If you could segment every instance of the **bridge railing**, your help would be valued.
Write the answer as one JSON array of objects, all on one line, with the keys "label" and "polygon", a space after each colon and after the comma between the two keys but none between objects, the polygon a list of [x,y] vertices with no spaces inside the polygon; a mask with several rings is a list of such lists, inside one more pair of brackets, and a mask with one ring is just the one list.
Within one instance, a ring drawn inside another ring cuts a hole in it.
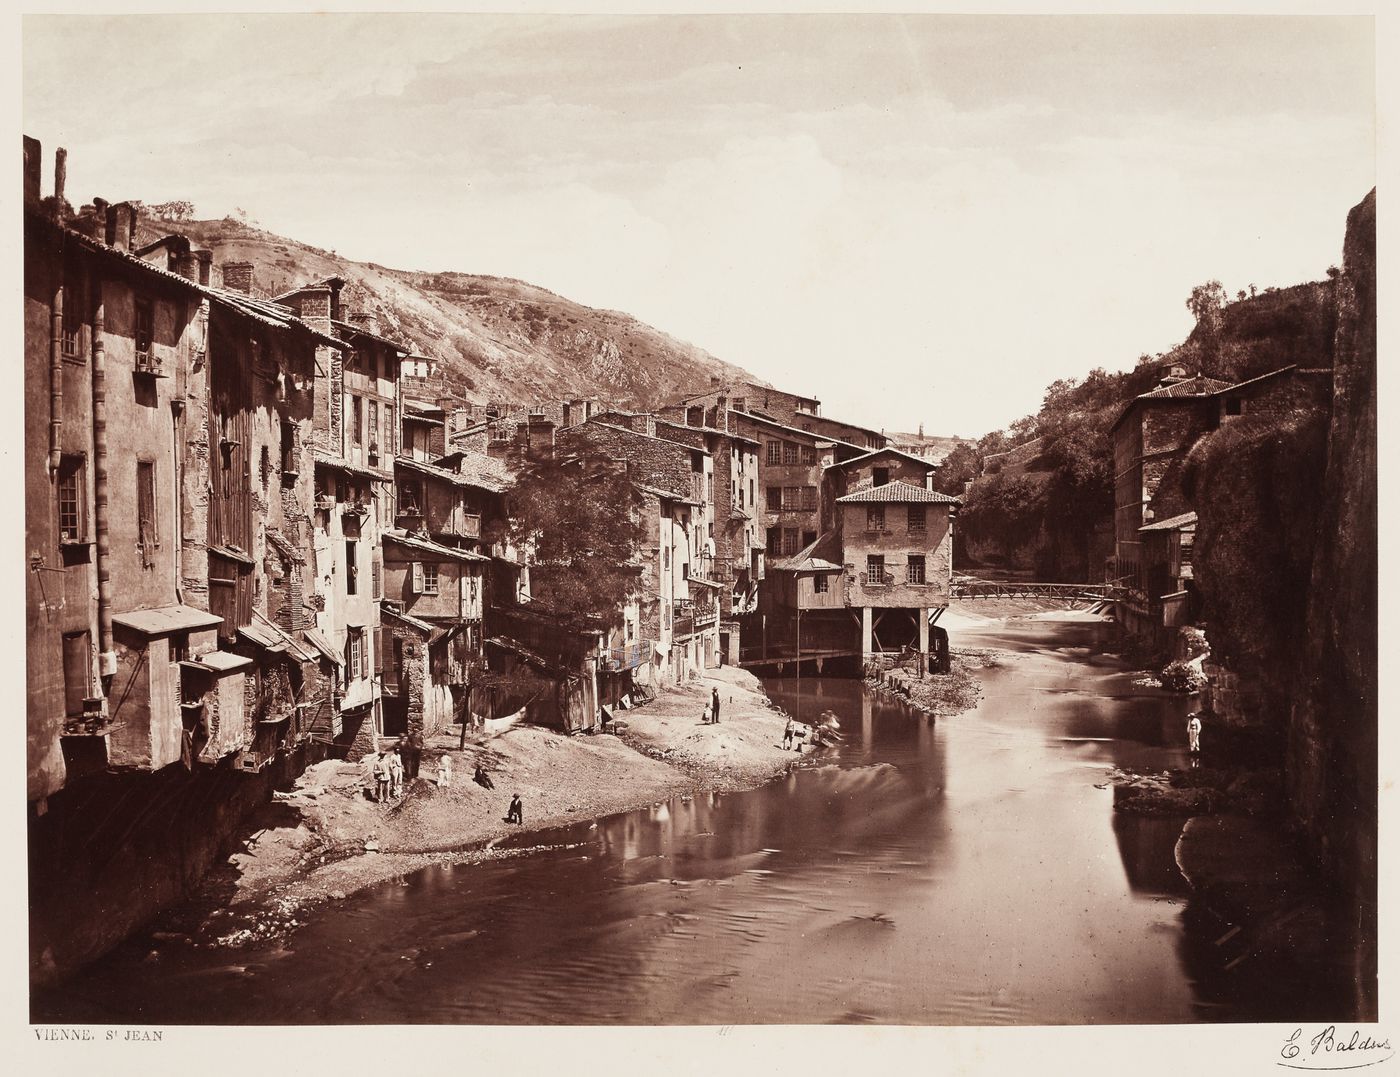
[{"label": "bridge railing", "polygon": [[992,598],[1050,598],[1080,600],[1117,599],[1126,594],[1126,589],[1116,582],[1086,583],[1073,583],[1003,580],[988,580],[967,576],[954,576],[950,586],[950,597],[963,599]]}]

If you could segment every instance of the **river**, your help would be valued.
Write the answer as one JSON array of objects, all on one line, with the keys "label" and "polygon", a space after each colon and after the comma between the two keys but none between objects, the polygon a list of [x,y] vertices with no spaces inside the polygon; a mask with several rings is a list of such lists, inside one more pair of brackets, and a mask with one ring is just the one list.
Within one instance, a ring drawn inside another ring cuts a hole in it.
[{"label": "river", "polygon": [[243,951],[166,948],[154,964],[134,942],[35,1005],[40,1018],[163,1023],[900,1023],[953,1025],[1176,1022],[1279,1018],[1241,1009],[1211,981],[1186,912],[1188,889],[1172,858],[1181,820],[1115,814],[1109,768],[1183,766],[1185,700],[1135,686],[1122,664],[1097,650],[1093,625],[1021,620],[956,633],[955,646],[997,648],[1006,659],[981,673],[986,697],[974,711],[934,722],[852,680],[774,681],[767,686],[776,703],[806,718],[828,707],[839,715],[848,738],[783,779],[751,792],[688,798],[530,838],[530,850],[481,865],[432,868],[325,908],[282,943]]}]

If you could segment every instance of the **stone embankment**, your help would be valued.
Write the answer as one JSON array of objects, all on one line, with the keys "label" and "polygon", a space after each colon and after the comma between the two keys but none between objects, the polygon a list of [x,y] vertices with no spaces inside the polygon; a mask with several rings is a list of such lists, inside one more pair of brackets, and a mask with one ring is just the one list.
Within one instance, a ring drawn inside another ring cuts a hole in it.
[{"label": "stone embankment", "polygon": [[[204,884],[200,898],[157,925],[159,941],[233,945],[274,937],[297,925],[305,909],[436,864],[480,862],[525,853],[529,843],[501,842],[526,834],[560,828],[704,790],[731,791],[756,786],[789,770],[805,756],[780,747],[786,715],[772,705],[751,673],[727,667],[666,691],[638,709],[618,713],[617,733],[567,736],[536,727],[516,726],[494,736],[469,737],[463,750],[456,734],[435,738],[424,753],[418,779],[407,781],[404,796],[387,804],[375,803],[369,765],[328,759],[308,769],[265,813],[266,824]],[[720,723],[701,721],[715,688],[721,696]],[[504,821],[513,794],[521,795],[524,825]],[[446,759],[452,772],[447,785],[438,783],[439,766]],[[486,772],[494,789],[472,781],[478,765]]]}]

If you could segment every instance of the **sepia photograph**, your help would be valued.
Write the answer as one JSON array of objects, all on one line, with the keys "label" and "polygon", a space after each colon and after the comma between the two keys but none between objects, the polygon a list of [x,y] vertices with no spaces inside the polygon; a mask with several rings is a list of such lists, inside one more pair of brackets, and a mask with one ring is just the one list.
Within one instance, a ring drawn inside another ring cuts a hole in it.
[{"label": "sepia photograph", "polygon": [[23,499],[28,1019],[38,1040],[266,1026],[1274,1026],[1257,1057],[1270,1070],[1378,1067],[1394,1054],[1380,1015],[1377,345],[1377,32],[1372,15],[656,13],[27,14],[21,21],[23,392],[15,391],[15,497]]}]

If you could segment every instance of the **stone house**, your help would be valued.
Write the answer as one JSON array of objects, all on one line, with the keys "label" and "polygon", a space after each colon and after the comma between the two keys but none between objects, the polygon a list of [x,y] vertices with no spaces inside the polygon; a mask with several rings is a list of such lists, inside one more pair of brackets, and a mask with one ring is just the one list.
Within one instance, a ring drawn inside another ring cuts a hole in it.
[{"label": "stone house", "polygon": [[211,257],[176,236],[137,249],[137,207],[96,201],[70,221],[51,216],[31,198],[25,213],[26,531],[29,550],[29,792],[41,801],[78,776],[108,770],[155,771],[180,761],[190,768],[231,758],[240,769],[260,769],[279,751],[302,740],[294,703],[306,671],[300,661],[255,647],[243,635],[260,617],[293,632],[302,603],[295,567],[304,558],[310,482],[298,460],[310,414],[309,375],[317,346],[339,344],[282,307],[210,285]]}]

